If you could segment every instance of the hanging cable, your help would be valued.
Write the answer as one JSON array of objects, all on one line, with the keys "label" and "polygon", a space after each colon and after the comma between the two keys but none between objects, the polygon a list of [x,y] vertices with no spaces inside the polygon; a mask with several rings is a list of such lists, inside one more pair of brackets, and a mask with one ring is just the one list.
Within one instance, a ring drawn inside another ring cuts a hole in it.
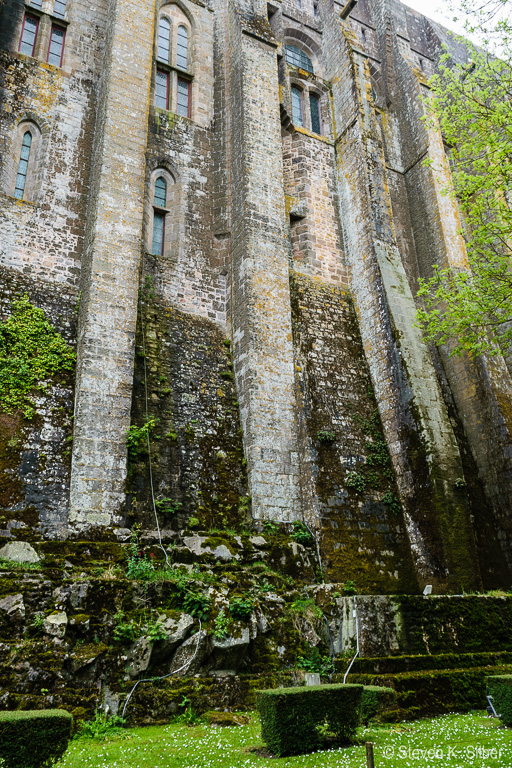
[{"label": "hanging cable", "polygon": [[[154,490],[149,432],[147,428],[146,435],[148,454],[148,463],[150,486],[153,510],[155,519],[160,548],[164,554],[167,566],[170,567],[170,564],[167,552],[163,545],[157,511]],[[142,342],[144,379],[145,401],[145,420],[147,425],[149,421],[148,397],[147,374],[146,352],[145,329],[145,319],[143,313],[143,309],[144,303],[142,299],[142,289],[139,292],[139,303],[141,323]],[[144,256],[142,259],[142,274],[144,274]]]},{"label": "hanging cable", "polygon": [[354,595],[354,602],[353,617],[355,618],[356,626],[356,652],[353,658],[350,663],[348,668],[344,676],[343,684],[345,684],[347,677],[352,666],[354,662],[359,654],[359,635],[358,622],[357,603],[357,599]]},{"label": "hanging cable", "polygon": [[201,637],[202,627],[201,619],[198,617],[199,625],[199,630],[197,634],[197,641],[194,653],[191,659],[184,665],[178,669],[160,677],[143,679],[137,681],[132,688],[125,702],[122,712],[121,718],[124,719],[126,709],[133,694],[139,684],[145,682],[157,682],[176,674],[190,666],[190,665],[194,660],[197,654]]}]

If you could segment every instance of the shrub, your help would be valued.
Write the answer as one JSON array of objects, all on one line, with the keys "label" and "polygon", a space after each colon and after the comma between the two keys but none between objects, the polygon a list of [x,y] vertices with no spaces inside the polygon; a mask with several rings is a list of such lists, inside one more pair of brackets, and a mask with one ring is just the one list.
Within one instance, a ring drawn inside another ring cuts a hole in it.
[{"label": "shrub", "polygon": [[190,590],[185,594],[182,605],[184,609],[187,613],[200,619],[203,621],[207,619],[211,606],[211,601],[207,594],[201,593]]},{"label": "shrub", "polygon": [[229,610],[233,620],[248,621],[251,615],[253,608],[253,603],[250,598],[236,597],[229,603]]},{"label": "shrub", "polygon": [[73,719],[69,713],[63,710],[42,710],[33,711],[0,712],[0,738],[2,765],[6,768],[46,768],[52,765],[60,759],[66,750],[71,734]]},{"label": "shrub", "polygon": [[129,455],[134,458],[148,451],[148,444],[150,435],[157,423],[157,419],[146,417],[144,424],[140,427],[135,425],[130,426],[126,434],[126,443]]},{"label": "shrub", "polygon": [[322,443],[326,443],[327,444],[335,442],[336,438],[336,434],[334,432],[326,430],[321,430],[317,432],[317,440]]},{"label": "shrub", "polygon": [[343,585],[342,590],[344,596],[352,596],[357,594],[357,590],[355,582],[352,580],[346,580]]},{"label": "shrub", "polygon": [[302,522],[296,521],[293,524],[293,531],[290,536],[297,542],[305,546],[311,545],[314,541],[313,537],[311,533],[305,525]]},{"label": "shrub", "polygon": [[396,704],[396,693],[392,688],[377,686],[364,686],[361,701],[361,722],[366,726],[380,712],[387,709],[391,709]]},{"label": "shrub", "polygon": [[35,407],[31,396],[35,390],[44,391],[46,387],[46,381],[60,371],[74,369],[76,355],[72,348],[47,320],[44,311],[31,304],[27,296],[13,300],[13,313],[4,323],[0,323],[0,409],[8,413],[20,408],[25,418],[30,419],[34,416]]},{"label": "shrub", "polygon": [[297,657],[296,663],[296,667],[304,670],[308,672],[319,673],[322,677],[326,677],[336,670],[332,659],[329,655],[321,655],[319,649],[316,647],[311,647],[308,643],[306,646],[305,654]]},{"label": "shrub", "polygon": [[327,730],[335,735],[340,742],[347,742],[354,737],[359,721],[363,685],[334,685],[312,686],[267,690],[257,692],[257,706],[261,717],[262,737],[269,749],[278,756],[310,752],[318,748],[322,739],[320,731],[324,731],[327,723]]},{"label": "shrub", "polygon": [[508,727],[512,727],[512,675],[499,675],[486,678],[488,694],[492,696],[493,705],[503,724]]},{"label": "shrub", "polygon": [[76,738],[86,738],[103,741],[112,736],[127,736],[124,727],[125,722],[121,717],[113,715],[109,717],[107,713],[97,709],[93,719],[87,722],[82,722],[78,730]]}]

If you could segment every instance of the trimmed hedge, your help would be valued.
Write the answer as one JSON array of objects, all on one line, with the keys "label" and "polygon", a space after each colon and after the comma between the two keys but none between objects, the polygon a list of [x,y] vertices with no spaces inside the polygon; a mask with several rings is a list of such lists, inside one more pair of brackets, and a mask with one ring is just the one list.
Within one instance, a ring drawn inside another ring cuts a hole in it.
[{"label": "trimmed hedge", "polygon": [[512,727],[512,675],[501,675],[497,676],[486,677],[488,695],[492,696],[493,705],[502,722],[505,726]]},{"label": "trimmed hedge", "polygon": [[360,715],[361,721],[365,726],[382,711],[390,709],[396,705],[396,693],[392,688],[376,686],[364,686],[362,694],[360,709]]},{"label": "trimmed hedge", "polygon": [[40,711],[16,711],[0,712],[0,757],[3,761],[4,768],[47,768],[60,759],[66,750],[71,734],[73,719],[69,713],[63,710],[42,710]]},{"label": "trimmed hedge", "polygon": [[363,686],[355,685],[332,684],[327,685],[274,689],[257,692],[257,706],[261,717],[262,737],[269,749],[277,756],[306,753],[319,748],[322,740],[318,727],[327,724],[327,730],[333,733],[342,742],[349,742],[355,734],[360,718],[360,710]]},{"label": "trimmed hedge", "polygon": [[414,719],[420,717],[433,716],[456,711],[461,712],[482,708],[485,704],[486,679],[491,675],[510,674],[512,669],[509,665],[499,667],[480,667],[450,670],[435,670],[388,675],[350,674],[348,681],[361,684],[393,687],[397,695],[397,705],[396,716],[402,719]]},{"label": "trimmed hedge", "polygon": [[[357,674],[392,675],[410,672],[449,670],[490,666],[494,667],[512,665],[512,652],[508,651],[495,652],[457,654],[419,655],[406,655],[379,657],[358,657],[351,669],[351,674]],[[344,674],[347,664],[346,659],[336,659],[336,672]]]}]

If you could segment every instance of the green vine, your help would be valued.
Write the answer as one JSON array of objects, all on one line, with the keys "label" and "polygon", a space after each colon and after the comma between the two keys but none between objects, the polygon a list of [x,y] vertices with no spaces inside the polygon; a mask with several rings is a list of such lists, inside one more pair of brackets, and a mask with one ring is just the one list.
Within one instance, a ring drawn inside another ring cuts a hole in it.
[{"label": "green vine", "polygon": [[19,409],[27,420],[34,416],[35,406],[30,394],[36,390],[45,391],[47,387],[47,380],[61,370],[73,370],[76,356],[72,348],[47,320],[44,311],[31,304],[27,296],[12,300],[13,313],[5,322],[0,324],[0,410],[9,413]]}]

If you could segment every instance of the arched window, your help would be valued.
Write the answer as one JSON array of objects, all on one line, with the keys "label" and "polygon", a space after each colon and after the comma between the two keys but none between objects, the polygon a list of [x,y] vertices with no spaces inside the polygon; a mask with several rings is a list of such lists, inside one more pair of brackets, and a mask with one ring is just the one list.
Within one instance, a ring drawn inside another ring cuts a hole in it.
[{"label": "arched window", "polygon": [[293,45],[286,45],[285,54],[287,63],[301,68],[312,74],[314,73],[312,62],[305,52]]},{"label": "arched window", "polygon": [[162,16],[159,21],[158,30],[157,55],[157,59],[168,64],[170,60],[170,45],[171,25],[169,20]]},{"label": "arched window", "polygon": [[188,64],[188,29],[183,25],[179,25],[177,32],[177,41],[176,62],[176,66],[186,71]]},{"label": "arched window", "polygon": [[321,134],[320,100],[318,96],[311,93],[310,96],[310,105],[311,127],[312,132],[317,134]]},{"label": "arched window", "polygon": [[154,204],[153,217],[153,224],[152,247],[151,251],[153,255],[162,255],[164,248],[165,224],[165,210],[160,210],[166,208],[167,196],[167,183],[164,177],[160,176],[155,181],[153,206]]},{"label": "arched window", "polygon": [[292,111],[292,122],[296,125],[303,127],[304,125],[303,102],[301,89],[296,86],[292,86],[291,89]]},{"label": "arched window", "polygon": [[26,183],[32,138],[30,131],[26,131],[23,137],[17,174],[14,194],[14,198],[23,199]]}]

